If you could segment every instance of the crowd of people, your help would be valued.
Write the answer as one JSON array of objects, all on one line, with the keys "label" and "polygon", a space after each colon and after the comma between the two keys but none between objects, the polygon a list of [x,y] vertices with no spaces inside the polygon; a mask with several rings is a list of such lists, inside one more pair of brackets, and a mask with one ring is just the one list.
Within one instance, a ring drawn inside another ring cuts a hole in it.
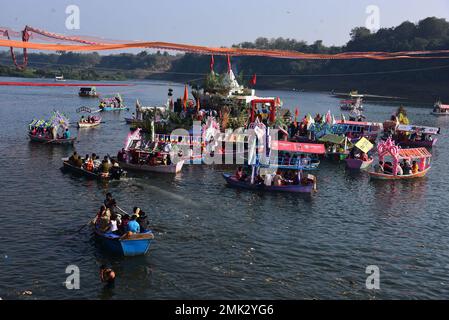
[{"label": "crowd of people", "polygon": [[103,160],[100,160],[100,157],[94,153],[91,155],[87,154],[83,159],[75,150],[72,155],[69,157],[68,162],[72,165],[90,172],[100,174],[104,177],[110,177],[114,179],[119,179],[123,173],[122,169],[117,161],[107,156],[104,156]]},{"label": "crowd of people", "polygon": [[98,117],[92,116],[89,115],[86,119],[84,116],[81,116],[80,121],[80,123],[94,123],[98,122]]},{"label": "crowd of people", "polygon": [[[116,200],[113,198],[111,193],[107,193],[105,199],[93,221],[96,229],[103,233],[112,233],[119,236],[122,236],[140,233],[144,233],[149,230],[149,221],[145,212],[138,207],[134,207],[132,215],[130,215],[118,208]],[[121,210],[124,215],[119,214],[117,210]]]},{"label": "crowd of people", "polygon": [[49,127],[39,126],[31,126],[29,132],[32,136],[37,136],[46,138],[54,140],[65,139],[70,139],[71,137],[71,133],[69,129],[67,128],[64,130],[62,134],[59,134],[57,128],[53,126]]},{"label": "crowd of people", "polygon": [[[292,185],[307,184],[307,177],[305,176],[303,181],[300,181],[298,173],[296,170],[282,170],[278,169],[274,174],[266,174],[262,177],[260,174],[260,172],[255,175],[254,180],[254,184],[264,184],[267,186],[279,186]],[[245,172],[242,166],[239,166],[234,175],[235,178],[240,181],[250,183],[251,179],[251,176]]]},{"label": "crowd of people", "polygon": [[[403,161],[397,164],[397,168],[396,169],[397,175],[406,175],[417,174],[419,171],[419,166],[417,162],[413,160],[411,164],[409,160],[405,159]],[[394,166],[391,162],[379,161],[374,167],[375,172],[379,173],[388,174],[393,174],[394,170]]]}]

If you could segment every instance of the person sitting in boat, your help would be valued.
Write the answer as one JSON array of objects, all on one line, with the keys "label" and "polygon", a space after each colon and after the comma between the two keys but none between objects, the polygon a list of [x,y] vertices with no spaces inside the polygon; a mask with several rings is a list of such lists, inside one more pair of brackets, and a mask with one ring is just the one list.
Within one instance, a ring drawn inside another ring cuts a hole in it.
[{"label": "person sitting in boat", "polygon": [[93,172],[94,170],[94,162],[92,158],[90,157],[88,157],[86,162],[85,163],[85,169],[88,171]]},{"label": "person sitting in boat", "polygon": [[363,152],[362,152],[360,156],[360,160],[365,162],[370,160],[370,159],[367,153]]},{"label": "person sitting in boat", "polygon": [[354,148],[352,148],[349,154],[348,158],[351,159],[356,159],[356,149]]},{"label": "person sitting in boat", "polygon": [[384,165],[383,161],[379,161],[379,163],[374,166],[374,169],[376,173],[384,173]]},{"label": "person sitting in boat", "polygon": [[101,175],[106,177],[109,176],[109,173],[111,166],[106,156],[105,157],[101,164],[100,169]]},{"label": "person sitting in boat", "polygon": [[117,157],[118,161],[125,162],[126,162],[126,152],[124,148],[123,148],[118,152]]},{"label": "person sitting in boat", "polygon": [[79,156],[75,150],[72,155],[68,158],[70,159],[68,160],[70,164],[75,165],[76,165],[77,161],[79,158]]},{"label": "person sitting in boat", "polygon": [[118,179],[121,177],[123,170],[120,168],[119,163],[114,160],[112,160],[112,165],[109,171],[110,176],[114,179]]},{"label": "person sitting in boat", "polygon": [[419,171],[419,167],[416,161],[413,161],[412,166],[412,174],[417,174]]},{"label": "person sitting in boat", "polygon": [[137,220],[136,220],[139,225],[140,229],[140,232],[144,232],[148,230],[149,228],[149,223],[148,218],[145,212],[141,211],[140,211],[138,216]]},{"label": "person sitting in boat", "polygon": [[138,216],[134,214],[133,214],[129,222],[128,223],[127,228],[127,232],[132,234],[139,233],[140,233],[140,226],[138,222],[137,221]]},{"label": "person sitting in boat", "polygon": [[125,234],[127,232],[128,224],[130,220],[130,216],[128,214],[124,214],[122,217],[121,222],[119,225],[119,228],[120,234]]},{"label": "person sitting in boat", "polygon": [[245,172],[244,174],[243,167],[241,166],[239,166],[235,174],[236,179],[240,181],[244,181],[245,180],[247,176]]},{"label": "person sitting in boat", "polygon": [[412,171],[412,167],[409,161],[404,159],[401,165],[402,165],[403,174],[406,175],[410,175]]},{"label": "person sitting in boat", "polygon": [[109,221],[109,225],[107,231],[117,235],[121,234],[118,228],[118,218],[117,214],[113,213],[112,213]]},{"label": "person sitting in boat", "polygon": [[97,221],[96,228],[102,232],[107,232],[109,229],[110,223],[111,211],[108,209],[107,209],[102,212],[100,217]]},{"label": "person sitting in boat", "polygon": [[282,177],[280,169],[279,171],[278,169],[273,179],[273,185],[276,186],[281,186],[285,184],[286,180]]},{"label": "person sitting in boat", "polygon": [[70,139],[71,137],[71,133],[67,127],[63,135],[63,139]]},{"label": "person sitting in boat", "polygon": [[393,166],[391,162],[385,162],[383,165],[384,173],[391,174],[393,173]]},{"label": "person sitting in boat", "polygon": [[81,116],[80,121],[80,123],[85,123],[86,121],[85,117],[83,116],[85,115]]}]

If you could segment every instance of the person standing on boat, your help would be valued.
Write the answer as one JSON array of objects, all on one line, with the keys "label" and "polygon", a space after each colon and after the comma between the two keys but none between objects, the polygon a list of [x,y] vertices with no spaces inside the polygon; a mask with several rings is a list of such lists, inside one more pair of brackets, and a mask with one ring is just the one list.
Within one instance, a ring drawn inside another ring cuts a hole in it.
[{"label": "person standing on boat", "polygon": [[113,198],[111,193],[107,193],[106,195],[106,199],[104,201],[104,205],[113,212],[115,210],[116,206],[116,200]]},{"label": "person standing on boat", "polygon": [[68,128],[66,128],[64,133],[63,135],[63,139],[69,139],[71,138],[71,134]]},{"label": "person standing on boat", "polygon": [[56,140],[58,138],[57,135],[57,129],[54,125],[51,129],[52,135],[52,139]]},{"label": "person standing on boat", "polygon": [[136,221],[138,222],[140,228],[140,232],[144,232],[148,230],[149,226],[149,223],[148,218],[145,212],[141,211],[140,210],[139,215]]}]

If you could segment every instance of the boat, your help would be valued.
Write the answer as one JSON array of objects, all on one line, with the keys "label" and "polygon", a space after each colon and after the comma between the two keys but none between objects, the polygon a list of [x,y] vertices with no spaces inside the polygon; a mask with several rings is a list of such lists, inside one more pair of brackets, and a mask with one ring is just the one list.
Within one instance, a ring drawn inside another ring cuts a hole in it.
[{"label": "boat", "polygon": [[120,94],[118,94],[114,97],[110,98],[105,98],[100,101],[99,109],[102,111],[118,111],[126,110],[130,109],[123,104],[123,100]]},{"label": "boat", "polygon": [[349,150],[351,143],[347,137],[342,135],[331,134],[327,134],[320,138],[318,141],[325,144],[326,148],[326,157],[332,160],[337,161],[341,161],[347,158],[349,154]]},{"label": "boat", "polygon": [[46,144],[65,145],[73,145],[77,138],[73,137],[68,139],[54,139],[44,136],[38,135],[34,135],[30,133],[28,133],[28,135],[31,141]]},{"label": "boat", "polygon": [[375,141],[382,130],[383,126],[382,123],[370,122],[357,121],[337,120],[336,124],[332,125],[331,130],[332,133],[338,135],[345,135],[352,141],[350,142],[355,142],[364,137],[371,141]]},{"label": "boat", "polygon": [[132,256],[145,255],[149,250],[154,237],[153,231],[148,231],[144,233],[130,234],[132,235],[120,236],[109,232],[105,233],[98,230],[99,229],[94,228],[94,232],[96,237],[101,243],[110,253],[123,256]]},{"label": "boat", "polygon": [[[402,149],[395,144],[394,140],[389,138],[385,141],[383,141],[378,144],[378,153],[379,161],[384,161],[385,157],[389,157],[393,159],[392,165],[393,171],[392,173],[376,172],[368,172],[371,179],[380,180],[405,180],[419,178],[423,177],[427,174],[431,167],[430,163],[431,153],[425,148]],[[419,168],[418,172],[405,175],[399,175],[397,171],[400,160],[415,160],[419,161],[418,168]]]},{"label": "boat", "polygon": [[350,154],[345,160],[347,168],[351,170],[361,170],[366,169],[372,164],[374,160],[372,157],[367,160],[362,160],[361,156],[357,157],[355,153],[357,149],[368,156],[368,153],[374,146],[369,140],[364,137],[362,137],[354,146],[353,150],[351,150]]},{"label": "boat", "polygon": [[67,81],[65,80],[63,75],[59,75],[61,76],[55,76],[55,81],[58,82],[63,82]]},{"label": "boat", "polygon": [[93,117],[88,117],[88,119],[87,120],[83,120],[84,118],[77,122],[78,128],[90,128],[95,127],[100,125],[102,119],[98,116],[91,116]]},{"label": "boat", "polygon": [[126,176],[126,171],[122,171],[118,176],[114,176],[110,175],[109,176],[105,176],[98,172],[94,172],[90,171],[87,170],[82,167],[77,167],[70,163],[67,159],[63,159],[63,169],[71,172],[77,174],[82,175],[90,179],[107,180],[121,180],[119,179],[125,176]]},{"label": "boat", "polygon": [[422,126],[408,125],[398,125],[395,130],[392,136],[393,140],[398,144],[402,146],[411,147],[423,147],[432,148],[436,143],[438,139],[433,137],[440,133],[440,128]]},{"label": "boat", "polygon": [[340,109],[346,111],[353,111],[357,110],[359,111],[363,110],[363,108],[362,101],[363,101],[362,97],[358,97],[354,99],[341,100],[340,103]]},{"label": "boat", "polygon": [[68,129],[69,125],[69,121],[67,117],[62,113],[54,110],[49,120],[41,120],[35,119],[29,123],[28,128],[28,136],[31,141],[43,144],[68,145],[73,145],[76,140],[76,137],[72,137],[67,133],[70,133]]},{"label": "boat", "polygon": [[141,134],[141,128],[138,128],[128,135],[124,148],[118,153],[117,160],[122,168],[134,171],[150,172],[176,174],[181,172],[185,160],[181,158],[179,154],[171,148],[171,144],[155,142],[146,142]]},{"label": "boat", "polygon": [[279,152],[277,156],[278,162],[271,165],[273,167],[278,166],[287,169],[296,170],[300,165],[303,171],[317,170],[320,164],[320,160],[316,157],[326,154],[325,144],[300,143],[285,141],[273,141],[271,145],[271,152],[275,151]]},{"label": "boat", "polygon": [[231,187],[242,189],[258,191],[278,192],[297,193],[307,193],[309,194],[316,191],[316,177],[310,174],[306,175],[306,179],[307,180],[303,179],[304,183],[301,183],[297,185],[285,185],[279,186],[267,185],[264,183],[252,183],[249,181],[240,181],[234,175],[224,173],[223,176],[226,181],[227,185]]},{"label": "boat", "polygon": [[434,108],[431,113],[432,115],[441,116],[445,116],[449,115],[449,105],[445,105],[440,101],[439,101],[435,103]]},{"label": "boat", "polygon": [[78,95],[81,97],[91,97],[95,98],[100,96],[99,95],[97,91],[96,92],[96,87],[81,87],[79,90]]},{"label": "boat", "polygon": [[130,117],[125,117],[125,121],[127,124],[138,125],[143,124],[144,122],[144,120],[140,119],[138,119],[134,117],[128,118]]}]

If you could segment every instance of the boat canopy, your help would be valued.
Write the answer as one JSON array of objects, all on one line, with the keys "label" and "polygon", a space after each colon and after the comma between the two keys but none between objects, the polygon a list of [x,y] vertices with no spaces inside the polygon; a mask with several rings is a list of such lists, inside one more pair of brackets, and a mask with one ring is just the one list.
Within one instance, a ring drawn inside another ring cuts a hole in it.
[{"label": "boat canopy", "polygon": [[318,154],[324,154],[325,152],[325,146],[322,144],[299,143],[284,141],[274,141],[272,144],[271,148],[275,150],[295,153]]},{"label": "boat canopy", "polygon": [[428,158],[432,157],[431,153],[425,148],[414,148],[412,149],[399,149],[399,158],[402,159],[417,159]]},{"label": "boat canopy", "polygon": [[449,110],[449,105],[445,105],[441,104],[437,106],[440,107],[438,108],[445,110]]},{"label": "boat canopy", "polygon": [[370,122],[351,121],[346,120],[337,120],[336,123],[339,124],[343,124],[360,126],[373,127],[382,127],[382,123]]},{"label": "boat canopy", "polygon": [[428,134],[439,134],[440,128],[422,126],[406,125],[400,125],[397,127],[397,131],[410,132],[418,132]]},{"label": "boat canopy", "polygon": [[332,134],[327,134],[319,139],[320,142],[337,144],[340,145],[344,144],[346,139],[348,139],[344,136],[343,136]]}]

